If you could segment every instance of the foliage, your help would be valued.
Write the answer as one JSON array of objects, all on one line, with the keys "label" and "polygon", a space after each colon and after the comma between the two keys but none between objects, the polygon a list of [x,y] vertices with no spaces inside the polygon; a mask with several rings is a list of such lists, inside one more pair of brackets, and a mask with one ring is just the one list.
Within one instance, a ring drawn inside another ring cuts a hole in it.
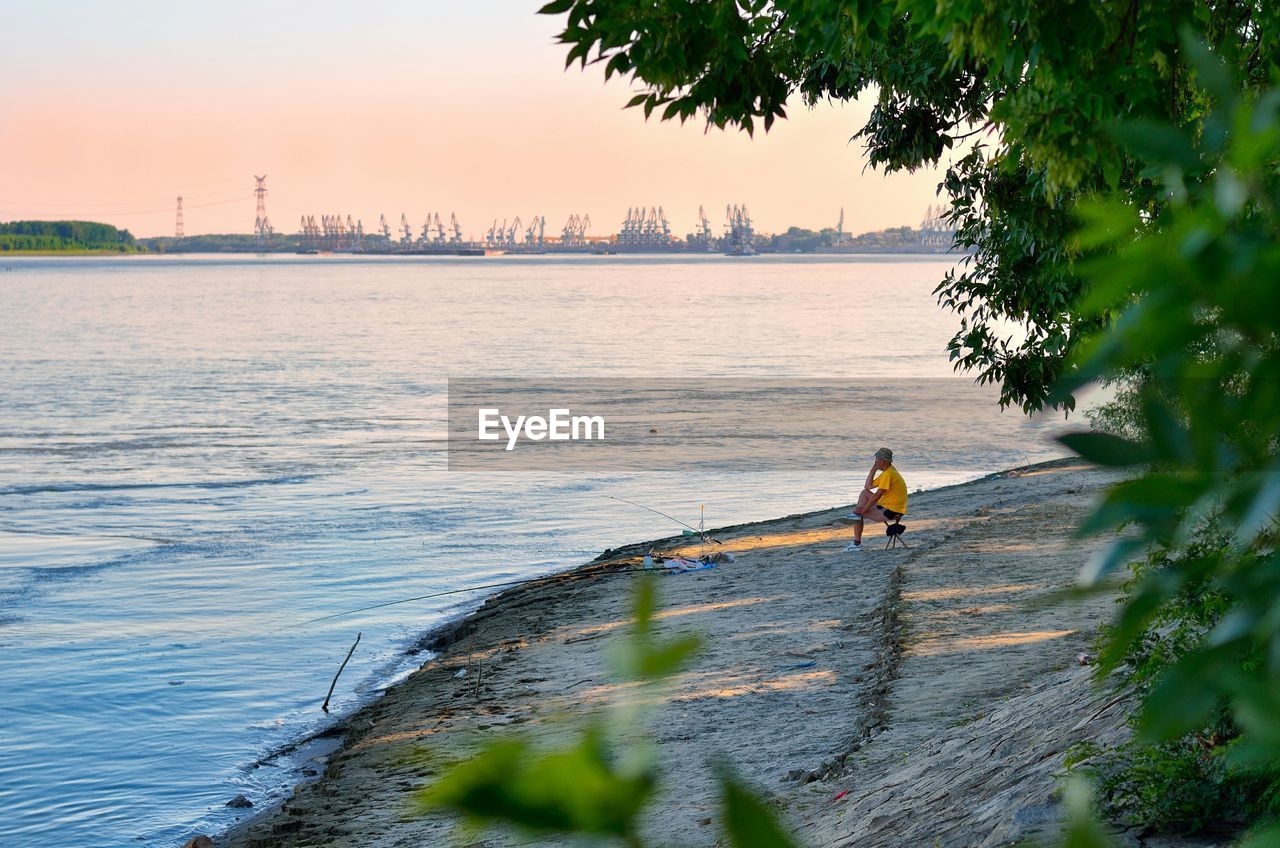
[{"label": "foliage", "polygon": [[[1117,119],[1164,121],[1180,126],[1197,119],[1205,106],[1177,33],[1187,26],[1227,54],[1250,90],[1265,85],[1274,71],[1280,38],[1280,8],[1259,2],[1029,3],[1004,0],[853,2],[846,0],[554,0],[541,11],[566,16],[560,39],[568,48],[567,63],[602,64],[605,76],[629,76],[640,90],[627,104],[681,122],[700,114],[713,127],[770,128],[796,92],[810,105],[824,99],[848,100],[868,91],[876,97],[869,120],[855,135],[865,143],[871,164],[891,171],[935,164],[976,134],[982,140],[948,166],[944,186],[951,198],[950,222],[957,228],[956,244],[973,255],[938,285],[939,299],[964,319],[949,349],[956,364],[1002,386],[1002,401],[1035,410],[1050,401],[1071,408],[1072,397],[1049,395],[1080,339],[1103,326],[1106,316],[1078,310],[1083,284],[1074,267],[1071,203],[1098,192],[1119,193],[1135,209],[1148,210],[1158,202],[1143,159],[1116,141],[1109,128]],[[1007,322],[1025,325],[1026,340],[1012,341]]]},{"label": "foliage", "polygon": [[820,232],[792,226],[782,233],[772,235],[761,247],[767,250],[788,253],[796,252],[805,253],[828,248],[841,244],[872,250],[890,251],[896,249],[919,250],[923,242],[921,232],[910,226],[895,227],[851,236],[845,233],[845,242],[839,242],[836,230],[832,228],[824,228]]},{"label": "foliage", "polygon": [[546,752],[538,750],[529,739],[510,739],[496,742],[469,761],[452,769],[444,778],[421,793],[418,800],[423,809],[448,808],[463,812],[476,822],[499,821],[515,825],[534,833],[570,833],[617,837],[631,844],[638,844],[637,817],[652,796],[656,777],[649,769],[628,771],[616,768],[606,742],[603,726],[595,724],[588,726],[571,748]]},{"label": "foliage", "polygon": [[49,252],[92,251],[137,252],[142,250],[128,230],[119,230],[113,226],[101,223],[81,221],[16,221],[7,223],[0,223],[0,251],[45,251]]},{"label": "foliage", "polygon": [[[1097,784],[1100,809],[1106,817],[1137,825],[1188,832],[1236,826],[1274,812],[1280,783],[1280,767],[1244,768],[1233,761],[1232,752],[1239,739],[1239,731],[1221,698],[1203,724],[1180,737],[1154,744],[1131,740],[1110,751],[1084,745],[1068,758],[1069,769],[1079,760],[1088,765],[1081,770],[1092,776]],[[1211,521],[1179,550],[1156,549],[1135,566],[1125,586],[1126,595],[1148,583],[1175,580],[1179,570],[1196,576],[1183,581],[1165,603],[1156,610],[1140,634],[1127,640],[1124,655],[1116,658],[1106,646],[1108,665],[1116,664],[1126,682],[1145,694],[1184,656],[1203,647],[1206,638],[1229,611],[1228,599],[1196,565],[1222,549],[1229,541],[1229,531]],[[1119,644],[1113,632],[1107,632],[1103,643]],[[1256,656],[1239,657],[1240,665],[1255,663]]]},{"label": "foliage", "polygon": [[767,245],[768,249],[780,252],[798,252],[803,253],[812,252],[820,248],[826,248],[835,243],[835,229],[826,228],[818,232],[798,227],[792,226],[783,233],[773,235],[769,240]]},{"label": "foliage", "polygon": [[1143,560],[1131,564],[1129,577],[1121,587],[1129,603],[1149,585],[1164,583],[1176,584],[1176,588],[1150,616],[1139,633],[1131,634],[1122,626],[1104,628],[1103,637],[1103,669],[1116,668],[1128,683],[1145,691],[1180,657],[1202,645],[1208,633],[1217,625],[1228,610],[1228,599],[1214,584],[1203,568],[1229,541],[1229,531],[1218,522],[1210,521],[1199,528],[1188,542],[1177,549],[1157,548],[1149,551]]},{"label": "foliage", "polygon": [[[301,239],[297,236],[292,236],[276,233],[268,237],[264,245],[259,245],[256,234],[204,234],[187,236],[181,239],[170,237],[156,237],[144,239],[142,243],[150,250],[163,253],[236,253],[265,251],[296,251],[302,246]],[[366,241],[372,241],[371,237],[366,236]]]},{"label": "foliage", "polygon": [[[1183,152],[1181,163],[1170,160],[1161,179],[1172,200],[1148,221],[1121,204],[1099,202],[1087,208],[1089,226],[1081,238],[1102,254],[1086,267],[1093,286],[1083,309],[1119,310],[1113,332],[1099,336],[1084,353],[1074,384],[1141,365],[1150,371],[1140,397],[1145,439],[1103,449],[1100,436],[1071,442],[1087,458],[1125,468],[1148,460],[1147,470],[1110,490],[1086,530],[1133,524],[1138,531],[1118,540],[1090,576],[1096,578],[1119,565],[1139,546],[1167,552],[1181,551],[1209,515],[1216,515],[1229,536],[1211,549],[1188,548],[1175,566],[1148,575],[1133,588],[1107,657],[1113,664],[1180,592],[1195,591],[1199,580],[1222,595],[1227,610],[1205,639],[1205,648],[1188,653],[1153,693],[1156,704],[1175,705],[1182,718],[1161,728],[1172,737],[1205,719],[1217,694],[1236,698],[1244,726],[1256,725],[1256,713],[1280,694],[1280,613],[1280,572],[1273,541],[1280,490],[1275,437],[1280,430],[1280,390],[1274,378],[1280,365],[1274,316],[1280,313],[1280,294],[1274,284],[1280,264],[1277,162],[1280,158],[1280,93],[1241,98],[1224,67],[1205,51],[1199,76],[1212,86],[1215,104],[1199,136],[1169,128],[1151,128],[1145,138]],[[1266,660],[1248,673],[1226,673],[1236,657],[1257,650]]]},{"label": "foliage", "polygon": [[1116,844],[1105,832],[1094,817],[1091,789],[1087,783],[1079,778],[1068,779],[1064,794],[1065,805],[1067,809],[1067,824],[1064,835],[1063,844],[1064,848],[1111,848]]},{"label": "foliage", "polygon": [[[463,814],[473,826],[505,824],[534,835],[573,834],[609,839],[633,846],[645,845],[638,818],[656,792],[658,775],[649,747],[641,741],[644,721],[636,709],[621,705],[608,714],[590,717],[571,744],[559,749],[541,749],[533,738],[516,736],[492,742],[471,759],[450,769],[440,780],[417,793],[419,812],[446,808]],[[640,701],[689,662],[699,646],[695,637],[660,640],[655,632],[656,593],[652,577],[641,581],[634,596],[632,625],[626,641],[613,652],[615,675]],[[787,848],[790,844],[771,812],[722,765],[719,770],[724,809],[724,824],[730,845],[742,848]]]},{"label": "foliage", "polygon": [[1144,374],[1140,372],[1105,380],[1102,387],[1114,390],[1114,398],[1085,411],[1085,415],[1092,430],[1113,434],[1132,441],[1139,441],[1147,435],[1142,428],[1141,392],[1144,381]]},{"label": "foliage", "polygon": [[1192,826],[1275,813],[1280,770],[1280,560],[1275,547],[1280,489],[1276,450],[1280,423],[1276,322],[1280,301],[1274,282],[1280,269],[1280,177],[1280,91],[1244,95],[1219,57],[1189,41],[1187,50],[1198,54],[1196,76],[1206,93],[1204,122],[1195,133],[1155,124],[1117,134],[1136,149],[1161,150],[1166,161],[1151,176],[1169,200],[1147,217],[1113,200],[1094,202],[1082,210],[1088,224],[1080,239],[1093,255],[1083,269],[1093,285],[1082,309],[1116,312],[1115,329],[1084,348],[1074,383],[1140,368],[1146,376],[1130,398],[1141,437],[1107,442],[1100,434],[1074,442],[1085,457],[1139,472],[1110,491],[1090,521],[1092,530],[1132,524],[1132,532],[1118,539],[1088,577],[1096,582],[1141,546],[1152,551],[1136,574],[1102,660],[1106,669],[1128,660],[1137,683],[1150,689],[1138,723],[1140,740],[1157,743],[1146,752],[1131,746],[1119,752],[1120,768],[1103,772],[1103,785],[1149,822]]},{"label": "foliage", "polygon": [[1244,767],[1234,763],[1232,753],[1239,740],[1222,743],[1220,734],[1230,731],[1228,720],[1211,724],[1200,731],[1172,741],[1153,745],[1127,744],[1092,765],[1089,770],[1098,785],[1101,812],[1108,818],[1142,826],[1183,833],[1228,830],[1277,811],[1276,770]]}]

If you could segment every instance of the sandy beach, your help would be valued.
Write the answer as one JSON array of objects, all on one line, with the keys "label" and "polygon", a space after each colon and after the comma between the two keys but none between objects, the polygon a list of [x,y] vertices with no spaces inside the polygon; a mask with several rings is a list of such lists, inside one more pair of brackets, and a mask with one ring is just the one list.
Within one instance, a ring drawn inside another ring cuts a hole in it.
[{"label": "sandy beach", "polygon": [[[1092,669],[1078,660],[1112,607],[1111,599],[1041,603],[1067,585],[1100,542],[1073,540],[1073,528],[1109,475],[1074,461],[1059,461],[912,496],[906,549],[884,550],[884,536],[871,527],[864,552],[844,553],[850,531],[844,507],[716,531],[737,562],[659,580],[662,635],[697,632],[705,648],[654,707],[653,723],[665,790],[646,827],[656,844],[712,845],[720,838],[710,760],[724,756],[760,793],[775,800],[803,844],[984,846],[1014,843],[1056,826],[1063,757],[1073,742],[1112,742],[1124,732],[1125,699],[1092,683]],[[263,810],[216,839],[218,846],[412,846],[445,844],[454,823],[447,815],[410,816],[410,795],[437,774],[432,764],[461,758],[499,731],[517,728],[555,739],[573,726],[563,720],[630,696],[608,678],[604,655],[624,627],[633,574],[603,574],[638,565],[645,547],[697,553],[685,538],[612,550],[579,572],[580,578],[519,587],[497,595],[471,616],[426,637],[422,669],[347,720],[341,747],[313,764],[321,774],[275,808]],[[513,835],[491,830],[479,844],[515,845]]]}]

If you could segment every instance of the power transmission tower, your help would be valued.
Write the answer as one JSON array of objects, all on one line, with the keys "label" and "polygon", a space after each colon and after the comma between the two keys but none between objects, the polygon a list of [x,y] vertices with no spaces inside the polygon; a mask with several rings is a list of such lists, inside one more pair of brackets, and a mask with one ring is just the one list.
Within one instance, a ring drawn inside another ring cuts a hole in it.
[{"label": "power transmission tower", "polygon": [[260,176],[255,175],[256,185],[254,192],[256,199],[255,233],[258,247],[262,247],[272,232],[272,226],[267,215],[265,207],[265,198],[267,191],[265,183],[266,175]]},{"label": "power transmission tower", "polygon": [[175,239],[183,239],[185,236],[184,231],[183,208],[183,200],[182,196],[177,196],[176,205]]}]

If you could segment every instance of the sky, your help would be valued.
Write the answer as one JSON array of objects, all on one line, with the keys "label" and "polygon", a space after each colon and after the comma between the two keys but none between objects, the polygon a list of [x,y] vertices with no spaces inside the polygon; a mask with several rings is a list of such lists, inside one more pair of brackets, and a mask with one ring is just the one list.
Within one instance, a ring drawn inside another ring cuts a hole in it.
[{"label": "sky", "polygon": [[693,230],[701,204],[718,233],[726,204],[746,204],[761,232],[835,226],[842,206],[851,233],[918,223],[936,196],[940,171],[886,176],[867,168],[861,144],[850,140],[869,114],[870,101],[809,107],[794,97],[789,119],[753,139],[742,132],[644,120],[642,111],[622,109],[634,90],[630,80],[604,81],[600,67],[564,70],[565,48],[554,43],[560,19],[534,14],[540,3],[521,0],[392,0],[375,4],[225,0],[218,3],[3,0],[4,44],[0,60],[0,220],[74,218],[111,222],[140,236],[173,235],[175,198],[183,194],[186,233],[250,232],[254,221],[253,176],[267,174],[267,211],[277,231],[296,232],[302,215],[349,214],[372,232],[381,213],[395,226],[403,212],[417,231],[428,213],[457,214],[467,235],[481,235],[494,220],[546,216],[548,234],[557,232],[571,213],[591,215],[593,234],[615,233],[629,206],[663,206],[678,236]]}]

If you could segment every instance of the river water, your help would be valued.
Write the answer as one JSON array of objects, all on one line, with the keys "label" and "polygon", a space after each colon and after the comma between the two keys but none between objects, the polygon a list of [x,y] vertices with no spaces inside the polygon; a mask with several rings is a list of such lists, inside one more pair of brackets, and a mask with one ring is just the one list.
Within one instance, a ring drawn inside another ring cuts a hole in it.
[{"label": "river water", "polygon": [[943,348],[959,320],[936,306],[931,290],[952,262],[942,257],[554,257],[386,259],[323,257],[7,259],[0,266],[0,724],[0,845],[171,846],[235,820],[224,802],[241,792],[260,804],[278,796],[288,775],[252,762],[325,724],[319,703],[357,631],[364,635],[334,694],[335,713],[349,710],[422,660],[402,652],[424,629],[475,606],[485,592],[471,592],[302,625],[308,619],[417,595],[538,575],[574,566],[619,543],[669,535],[680,527],[604,496],[624,497],[695,523],[703,503],[710,526],[848,503],[862,482],[871,434],[850,434],[850,466],[818,470],[727,471],[676,469],[511,473],[446,471],[444,450],[447,377],[875,379],[894,383],[893,409],[912,427],[914,449],[897,461],[913,490],[971,479],[1001,468],[1062,455],[1046,436],[1059,422],[1028,422],[990,406],[990,421],[959,431],[939,397],[958,391],[991,396],[953,376]]}]

